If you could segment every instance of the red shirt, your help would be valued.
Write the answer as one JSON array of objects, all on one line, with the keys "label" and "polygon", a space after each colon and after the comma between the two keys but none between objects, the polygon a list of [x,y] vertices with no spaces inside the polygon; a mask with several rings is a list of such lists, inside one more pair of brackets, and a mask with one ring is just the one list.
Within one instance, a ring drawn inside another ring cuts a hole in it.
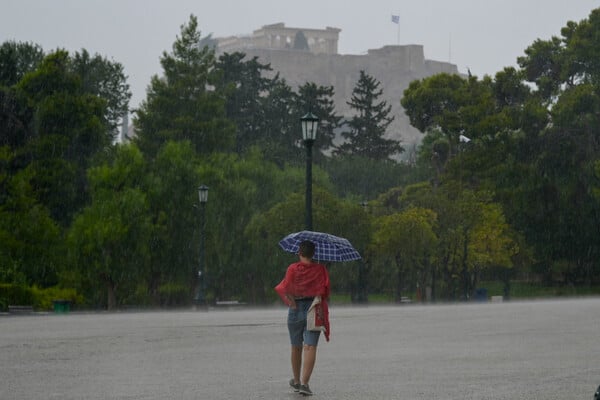
[{"label": "red shirt", "polygon": [[275,289],[285,304],[290,305],[290,302],[286,296],[287,295],[298,298],[301,297],[308,297],[321,296],[321,302],[326,328],[325,335],[327,342],[329,339],[329,331],[328,308],[327,302],[330,292],[330,284],[328,272],[324,265],[316,263],[306,264],[302,262],[297,262],[289,265],[285,277],[275,288]]}]

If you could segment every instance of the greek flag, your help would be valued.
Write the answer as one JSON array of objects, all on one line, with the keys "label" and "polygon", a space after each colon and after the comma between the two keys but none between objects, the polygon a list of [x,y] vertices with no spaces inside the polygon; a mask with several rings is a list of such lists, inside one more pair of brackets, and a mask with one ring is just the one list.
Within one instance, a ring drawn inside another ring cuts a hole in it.
[{"label": "greek flag", "polygon": [[392,15],[391,17],[391,21],[396,24],[399,24],[399,19],[400,19],[399,15]]}]

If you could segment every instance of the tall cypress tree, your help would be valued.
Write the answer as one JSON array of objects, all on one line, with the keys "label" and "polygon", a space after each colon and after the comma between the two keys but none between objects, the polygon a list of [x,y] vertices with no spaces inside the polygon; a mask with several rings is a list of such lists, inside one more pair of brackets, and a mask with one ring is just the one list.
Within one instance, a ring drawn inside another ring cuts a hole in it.
[{"label": "tall cypress tree", "polygon": [[[323,152],[331,151],[334,146],[334,141],[337,129],[339,129],[342,123],[342,117],[335,113],[334,94],[334,90],[333,86],[321,86],[312,82],[308,82],[298,88],[298,93],[296,97],[296,111],[300,117],[310,111],[320,119],[317,138],[314,144],[314,160],[316,164],[321,164],[325,159]],[[294,121],[299,130],[300,124]]]},{"label": "tall cypress tree", "polygon": [[235,126],[226,118],[225,103],[225,95],[213,89],[218,77],[214,51],[208,47],[199,48],[200,34],[196,17],[191,15],[188,24],[182,26],[180,35],[174,43],[172,53],[164,52],[160,61],[164,71],[164,77],[153,76],[147,94],[147,98],[136,112],[134,123],[138,135],[137,142],[143,152],[152,158],[167,141],[190,141],[198,153],[207,154],[212,152],[230,150],[234,143]]},{"label": "tall cypress tree", "polygon": [[391,107],[385,100],[380,100],[383,90],[379,81],[361,70],[359,79],[352,93],[351,101],[347,103],[355,112],[355,116],[348,122],[349,130],[341,133],[345,142],[338,147],[334,154],[341,155],[357,155],[379,160],[383,160],[404,150],[398,141],[383,138],[387,129],[395,117],[390,116]]},{"label": "tall cypress tree", "polygon": [[273,86],[273,80],[264,76],[273,71],[269,64],[262,64],[257,57],[246,59],[246,55],[241,52],[235,52],[231,54],[225,53],[219,57],[215,67],[221,72],[215,86],[216,90],[225,94],[226,100],[225,106],[227,118],[236,124],[235,149],[240,155],[248,150],[251,146],[256,144],[261,140],[264,133],[265,109],[263,105],[264,98],[271,90]]}]

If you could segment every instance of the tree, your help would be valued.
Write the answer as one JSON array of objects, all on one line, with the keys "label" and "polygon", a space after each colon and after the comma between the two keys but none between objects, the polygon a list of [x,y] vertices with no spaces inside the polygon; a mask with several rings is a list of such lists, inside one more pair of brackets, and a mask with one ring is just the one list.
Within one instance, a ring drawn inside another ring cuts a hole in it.
[{"label": "tree", "polygon": [[282,178],[282,172],[277,166],[265,160],[260,152],[253,150],[242,157],[232,154],[215,154],[201,164],[202,181],[212,188],[209,193],[210,199],[206,206],[207,225],[206,230],[206,258],[207,262],[206,275],[210,297],[214,299],[234,299],[263,303],[265,299],[265,284],[261,270],[265,268],[265,259],[253,262],[251,249],[256,238],[245,236],[244,231],[254,215],[269,207],[283,197],[287,186]]},{"label": "tree", "polygon": [[226,94],[226,116],[236,124],[236,150],[240,155],[248,151],[253,145],[263,149],[264,156],[282,165],[286,162],[298,163],[302,160],[300,124],[299,119],[309,111],[316,115],[320,120],[319,132],[314,147],[315,163],[322,163],[326,157],[323,153],[332,149],[335,130],[340,127],[341,117],[336,114],[333,99],[334,92],[332,87],[319,86],[314,83],[306,83],[299,87],[297,94],[277,73],[273,78],[266,77],[272,70],[269,64],[260,64],[257,57],[245,61],[245,54],[237,52],[232,54],[226,53],[220,56],[216,65],[220,73],[220,78],[216,84],[216,90]]},{"label": "tree", "polygon": [[326,160],[324,167],[330,177],[331,183],[335,186],[336,194],[344,198],[353,197],[363,201],[375,198],[380,194],[385,192],[389,189],[404,185],[411,182],[412,167],[402,163],[397,163],[389,159],[379,160],[366,157],[350,155],[343,157],[333,157]]},{"label": "tree", "polygon": [[197,28],[197,18],[192,14],[188,23],[181,26],[181,34],[174,43],[172,53],[163,52],[160,62],[164,73],[163,77],[153,76],[148,90],[147,97],[136,112],[134,123],[138,136],[136,141],[144,153],[154,158],[162,145],[170,140],[181,141],[188,140],[193,144],[196,151],[201,154],[208,154],[212,152],[231,149],[234,138],[234,125],[226,118],[224,95],[210,88],[217,82],[214,50],[205,47],[199,48],[200,34]]},{"label": "tree", "polygon": [[424,270],[428,285],[432,287],[432,299],[436,299],[440,288],[444,298],[451,299],[461,298],[466,299],[471,298],[482,274],[492,268],[513,268],[513,259],[526,256],[527,246],[517,246],[516,233],[506,221],[501,205],[494,200],[491,192],[484,190],[473,190],[465,188],[455,181],[446,181],[437,188],[426,182],[407,186],[401,191],[394,189],[377,201],[390,210],[386,214],[405,211],[411,208],[420,208],[431,210],[436,216],[434,228],[436,239],[436,250],[431,255],[429,267]]},{"label": "tree", "polygon": [[244,60],[246,56],[244,53],[236,52],[232,54],[225,53],[219,57],[216,67],[221,73],[215,85],[217,91],[225,93],[226,99],[226,117],[236,124],[236,132],[235,149],[240,154],[248,151],[251,146],[262,142],[265,129],[269,121],[265,121],[264,98],[270,91],[274,81],[262,75],[271,71],[270,65],[260,63],[257,56],[249,60]]},{"label": "tree", "polygon": [[106,82],[119,81],[124,83],[125,77],[118,74],[119,65],[99,58],[95,58],[96,66],[115,66],[110,70],[111,76],[102,75],[95,69],[84,74],[79,66],[84,64],[61,49],[46,55],[39,46],[28,43],[6,42],[0,48],[0,63],[2,67],[0,89],[0,117],[2,153],[0,172],[0,214],[3,214],[1,227],[3,247],[0,252],[6,256],[2,262],[9,272],[1,271],[5,279],[45,287],[57,284],[66,271],[63,267],[64,245],[64,230],[88,199],[88,186],[86,171],[97,154],[111,144],[109,97],[128,99],[126,87],[110,87]]},{"label": "tree", "polygon": [[133,292],[138,278],[147,264],[149,255],[150,234],[152,227],[146,194],[140,188],[140,178],[144,168],[144,162],[141,154],[134,146],[123,146],[118,148],[110,164],[92,168],[89,172],[92,196],[92,202],[75,219],[69,231],[67,240],[70,250],[70,262],[92,287],[103,287],[106,291],[106,307],[110,310],[119,305],[128,294]]},{"label": "tree", "polygon": [[31,129],[31,138],[17,150],[17,161],[22,167],[32,170],[32,185],[36,190],[36,196],[50,211],[53,218],[63,226],[67,226],[72,216],[86,200],[86,179],[85,172],[93,156],[110,144],[112,138],[106,124],[106,103],[99,97],[84,92],[81,87],[81,79],[69,69],[70,61],[67,52],[60,50],[47,56],[36,71],[26,75],[16,86],[17,95],[27,106],[31,121],[26,129]]},{"label": "tree", "polygon": [[[296,97],[296,103],[294,107],[298,119],[309,111],[319,118],[319,125],[317,134],[317,138],[313,146],[313,150],[315,154],[314,161],[318,164],[323,164],[326,159],[324,152],[330,152],[334,147],[333,141],[336,136],[336,132],[342,125],[342,117],[336,114],[335,109],[335,105],[333,100],[334,90],[333,86],[321,86],[311,82],[307,82],[298,88],[298,93]],[[299,121],[296,121],[296,125],[299,126]]]},{"label": "tree", "polygon": [[170,289],[177,289],[182,295],[187,294],[184,299],[191,299],[197,274],[198,246],[198,211],[197,189],[201,181],[198,171],[197,158],[193,145],[189,141],[169,142],[162,146],[158,154],[148,164],[145,189],[152,221],[152,234],[150,238],[151,248],[147,267],[144,276],[149,294],[155,305],[162,301],[160,296],[161,286],[172,285]]},{"label": "tree", "polygon": [[262,136],[258,143],[262,149],[266,159],[274,162],[282,168],[286,163],[299,164],[303,159],[301,129],[299,119],[301,115],[295,108],[296,102],[295,94],[286,81],[277,75],[272,81],[269,93],[263,99],[264,119],[263,132]]},{"label": "tree", "polygon": [[[588,18],[577,23],[569,22],[561,31],[561,37],[553,37],[549,40],[538,40],[525,50],[525,56],[518,58],[519,63],[527,80],[535,84],[534,96],[545,111],[547,123],[539,128],[536,135],[527,135],[527,150],[531,150],[524,160],[528,161],[526,179],[515,197],[522,203],[530,204],[528,208],[511,210],[516,226],[523,231],[527,240],[535,244],[535,255],[540,261],[540,270],[549,280],[553,276],[561,276],[564,282],[592,282],[592,272],[598,269],[598,257],[600,249],[595,239],[600,212],[599,203],[590,195],[595,181],[593,165],[598,156],[600,145],[597,135],[599,101],[597,93],[600,80],[600,65],[595,57],[600,53],[600,49],[595,37],[600,29],[600,9],[594,9]],[[560,274],[553,274],[553,265],[559,266]],[[579,238],[573,243],[572,237]]]},{"label": "tree", "polygon": [[32,118],[33,110],[26,105],[19,97],[16,88],[6,88],[0,87],[0,125],[2,128],[2,133],[0,136],[0,146],[7,146],[11,149],[15,150],[25,145],[34,135],[32,124]]},{"label": "tree", "polygon": [[76,52],[71,58],[71,69],[78,76],[81,81],[81,89],[86,93],[98,96],[106,101],[106,109],[105,116],[109,131],[112,135],[113,139],[117,135],[120,121],[125,114],[129,112],[128,106],[131,95],[122,64],[110,60],[97,54],[91,57],[87,50],[83,49],[79,52]]},{"label": "tree", "polygon": [[[449,114],[457,112],[462,104],[462,100],[458,98],[459,90],[465,84],[465,80],[458,75],[454,74],[438,74],[431,77],[412,81],[409,86],[405,91],[400,104],[403,106],[412,126],[424,133],[434,128],[438,128],[444,132],[449,133],[454,131],[458,132],[461,128],[453,128],[450,124],[451,121],[447,121]],[[458,140],[458,134],[455,135]]]},{"label": "tree", "polygon": [[407,274],[413,276],[413,281],[417,282],[418,287],[425,287],[428,280],[429,270],[434,261],[435,249],[438,241],[435,231],[437,215],[432,210],[421,208],[410,208],[405,211],[379,217],[375,222],[371,251],[381,257],[388,257],[394,261],[397,271],[395,297],[396,301],[400,302],[408,280]]},{"label": "tree", "polygon": [[[490,141],[500,132],[514,127],[502,112],[504,104],[510,102],[510,106],[517,108],[521,106],[524,88],[514,83],[514,74],[507,70],[502,76],[500,83],[496,86],[491,78],[486,76],[482,81],[473,76],[467,79],[455,74],[438,74],[419,81],[413,81],[405,91],[401,103],[410,119],[412,125],[427,135],[431,133],[444,141],[447,148],[444,152],[444,164],[458,153],[461,135],[472,140]],[[442,144],[438,140],[427,142],[431,144]],[[520,115],[512,116],[517,119]]]},{"label": "tree", "polygon": [[10,160],[10,152],[7,147],[0,147],[0,194],[0,282],[7,282],[31,285],[35,284],[44,287],[52,286],[57,283],[64,252],[60,228],[52,219],[48,210],[35,197],[31,182],[30,171],[24,170],[12,176],[6,172],[5,166]]},{"label": "tree", "polygon": [[27,73],[32,72],[39,66],[44,57],[44,53],[42,49],[39,45],[28,42],[24,42],[6,41],[0,47],[0,86],[9,87],[18,83]]},{"label": "tree", "polygon": [[468,291],[472,294],[480,280],[482,271],[488,270],[493,268],[500,269],[510,269],[514,268],[513,257],[526,252],[520,249],[516,239],[516,235],[506,221],[504,214],[500,205],[496,203],[491,204],[484,204],[482,207],[482,215],[480,223],[475,226],[471,234],[471,240],[469,246],[469,251],[468,268],[469,272]]},{"label": "tree", "polygon": [[[113,137],[116,133],[118,122],[128,110],[128,103],[131,97],[131,93],[124,74],[122,64],[108,59],[97,54],[91,57],[87,50],[82,48],[81,52],[75,52],[73,56],[69,56],[68,69],[79,77],[81,90],[85,93],[100,97],[106,101],[106,121]],[[41,64],[46,55],[39,45],[27,42],[6,41],[0,47],[0,87],[4,86],[8,88],[15,85],[29,73],[34,72]]]},{"label": "tree", "polygon": [[277,76],[273,79],[269,94],[264,97],[263,105],[265,119],[263,131],[266,138],[258,144],[265,150],[265,156],[281,165],[285,163],[300,164],[304,161],[304,155],[300,120],[307,112],[311,112],[320,119],[317,138],[313,146],[314,159],[316,164],[323,164],[325,160],[324,152],[332,150],[336,129],[340,126],[341,117],[336,114],[333,99],[333,87],[319,86],[314,83],[308,82],[299,87],[298,92],[294,93],[285,80]]},{"label": "tree", "polygon": [[357,113],[348,123],[350,130],[342,132],[342,136],[347,141],[336,148],[335,153],[339,155],[358,155],[380,160],[402,152],[403,148],[397,141],[383,138],[387,129],[394,119],[389,116],[392,107],[385,101],[378,101],[384,90],[380,87],[381,83],[361,70],[359,79],[353,91],[351,101],[347,103]]}]

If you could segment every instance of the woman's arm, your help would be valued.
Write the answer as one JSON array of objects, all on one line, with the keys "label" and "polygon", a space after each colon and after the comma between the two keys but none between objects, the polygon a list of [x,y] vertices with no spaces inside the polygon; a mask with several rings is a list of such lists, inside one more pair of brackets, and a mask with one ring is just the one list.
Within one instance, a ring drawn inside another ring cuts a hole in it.
[{"label": "woman's arm", "polygon": [[288,301],[289,307],[293,309],[296,309],[297,307],[296,302],[294,296],[291,295],[286,293],[286,295],[285,295]]}]

